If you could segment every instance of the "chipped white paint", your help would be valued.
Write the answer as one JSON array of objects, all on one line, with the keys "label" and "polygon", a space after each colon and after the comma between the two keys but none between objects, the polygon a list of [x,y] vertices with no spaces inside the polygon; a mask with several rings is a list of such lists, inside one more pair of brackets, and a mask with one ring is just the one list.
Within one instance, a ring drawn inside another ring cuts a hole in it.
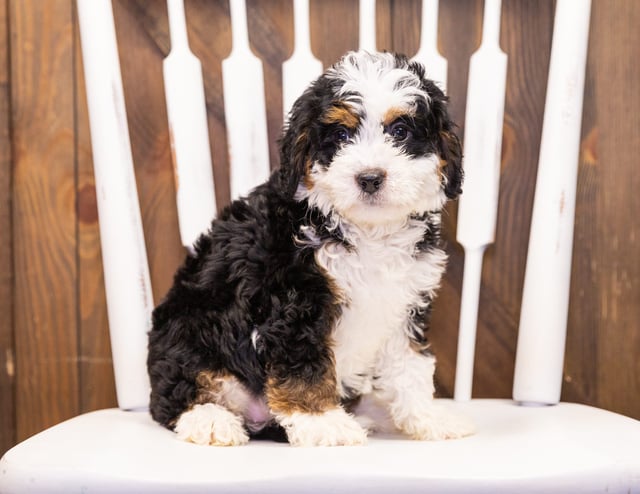
[{"label": "chipped white paint", "polygon": [[91,133],[96,188],[99,192],[97,200],[108,313],[118,404],[123,410],[148,407],[150,386],[146,370],[147,338],[153,301],[131,152],[111,1],[107,0],[79,0],[77,2]]},{"label": "chipped white paint", "polygon": [[554,404],[560,401],[569,298],[576,192],[584,85],[590,17],[590,0],[557,0],[556,9],[536,187],[533,209],[516,356],[513,393],[514,399],[522,403]]}]

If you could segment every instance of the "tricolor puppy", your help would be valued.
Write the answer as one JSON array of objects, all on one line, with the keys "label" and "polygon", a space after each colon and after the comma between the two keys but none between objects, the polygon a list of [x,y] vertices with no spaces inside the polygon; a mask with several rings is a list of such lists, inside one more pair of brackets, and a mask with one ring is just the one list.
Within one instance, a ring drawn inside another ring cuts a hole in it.
[{"label": "tricolor puppy", "polygon": [[448,414],[433,403],[435,361],[425,337],[431,305],[447,262],[440,243],[440,213],[446,201],[460,195],[462,178],[460,145],[447,111],[447,99],[433,82],[425,78],[425,68],[401,55],[357,52],[348,54],[311,85],[293,106],[281,143],[281,168],[245,198],[232,202],[201,238],[178,272],[171,290],[154,312],[149,345],[148,368],[151,380],[151,414],[156,421],[177,432],[180,438],[200,444],[239,445],[266,428],[282,429],[293,446],[364,444],[368,427],[390,426],[416,439],[456,438],[472,432],[469,424]]}]

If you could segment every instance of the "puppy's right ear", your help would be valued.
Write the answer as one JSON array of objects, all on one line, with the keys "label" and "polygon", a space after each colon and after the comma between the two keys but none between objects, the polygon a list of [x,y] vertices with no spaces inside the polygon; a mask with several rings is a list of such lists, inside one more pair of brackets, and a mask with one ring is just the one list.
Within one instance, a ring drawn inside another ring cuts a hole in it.
[{"label": "puppy's right ear", "polygon": [[313,143],[317,142],[318,123],[323,111],[327,104],[327,98],[334,94],[336,90],[336,82],[322,75],[311,84],[295,102],[289,114],[280,143],[280,157],[281,161],[280,176],[282,191],[290,198],[294,198],[300,184],[311,171],[311,167],[313,160],[313,155],[316,150]]},{"label": "puppy's right ear", "polygon": [[308,120],[302,116],[299,112],[304,111],[302,102],[298,100],[291,111],[289,120],[285,127],[285,131],[280,143],[280,177],[282,190],[288,198],[293,198],[297,190],[300,183],[309,171],[311,161],[310,156],[311,148],[309,135]]}]

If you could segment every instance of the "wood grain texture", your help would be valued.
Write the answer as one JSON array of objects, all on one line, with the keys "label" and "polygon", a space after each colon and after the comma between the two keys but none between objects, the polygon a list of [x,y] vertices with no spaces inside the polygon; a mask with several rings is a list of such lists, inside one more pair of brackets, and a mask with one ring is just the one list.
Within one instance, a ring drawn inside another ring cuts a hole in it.
[{"label": "wood grain texture", "polygon": [[228,2],[220,0],[213,1],[205,0],[192,0],[186,3],[188,20],[189,38],[191,49],[201,62],[203,67],[205,90],[205,95],[207,103],[210,138],[218,210],[222,209],[230,201],[229,174],[223,93],[222,84],[221,62],[231,53],[231,29],[230,24]]},{"label": "wood grain texture", "polygon": [[378,18],[381,20],[386,20],[389,25],[389,41],[387,45],[383,32],[379,38],[378,49],[392,51],[402,53],[412,58],[417,52],[419,48],[421,27],[422,1],[418,0],[395,0],[390,2],[389,7],[389,12],[385,13],[381,7],[385,4],[381,3],[378,9]]},{"label": "wood grain texture", "polygon": [[42,1],[10,2],[11,56],[12,137],[14,153],[13,206],[15,278],[15,311],[17,440],[22,439],[79,412],[78,386],[77,323],[76,319],[77,289],[75,195],[74,73],[73,68],[74,53],[72,5],[68,0]]},{"label": "wood grain texture", "polygon": [[[595,309],[581,303],[572,305],[569,324],[570,350],[565,368],[570,378],[574,369],[588,368],[580,373],[596,381],[582,382],[573,380],[574,386],[595,386],[595,392],[589,398],[592,403],[636,417],[640,417],[640,299],[640,175],[637,162],[640,151],[638,132],[640,128],[640,67],[637,62],[640,33],[637,28],[640,17],[640,3],[617,0],[609,3],[593,2],[592,33],[587,73],[590,84],[590,98],[585,102],[590,114],[595,115],[596,130],[590,129],[583,140],[582,170],[593,165],[598,170],[590,175],[581,174],[580,193],[593,198],[588,215],[595,226],[595,236],[590,236],[593,226],[576,231],[579,262],[583,243],[592,243],[593,250],[588,275],[574,283],[574,291],[584,289],[597,304]],[[596,322],[590,338],[589,353],[578,353],[584,347],[582,326],[574,315],[587,311]],[[595,193],[591,181],[598,179]],[[574,262],[574,280],[577,275]]]},{"label": "wood grain texture", "polygon": [[[11,401],[12,378],[6,371],[6,353],[0,356],[0,448],[77,412],[115,405],[85,99],[77,34],[73,26],[73,0],[0,0],[0,9],[8,6],[9,19],[0,18],[0,36],[9,25],[11,64],[0,55],[0,195],[0,230],[14,233],[0,238],[0,275],[0,313],[14,306],[15,319],[0,319],[0,349],[11,348],[15,331],[15,402]],[[594,1],[584,110],[571,295],[563,399],[599,406],[640,418],[640,304],[640,207],[637,191],[640,187],[636,161],[640,151],[640,93],[640,68],[635,60],[640,39],[640,3],[630,0]],[[540,139],[553,21],[554,0],[503,0],[501,47],[509,56],[497,236],[484,264],[474,390],[477,397],[510,397],[514,355]],[[156,302],[164,295],[184,254],[179,238],[161,68],[170,46],[165,2],[156,0],[113,0],[135,166]],[[231,47],[228,0],[185,0],[191,50],[202,61],[218,208],[229,200],[228,167],[221,66]],[[292,0],[247,1],[251,47],[264,64],[271,160],[277,164],[277,143],[281,122],[281,64],[293,50]],[[439,49],[448,62],[450,110],[463,136],[469,56],[479,47],[481,34],[483,0],[448,0],[439,2]],[[438,361],[437,380],[440,395],[452,396],[464,252],[455,241],[456,203],[450,203],[443,220],[450,263],[434,308],[431,339]],[[312,51],[327,66],[358,44],[358,0],[310,0]],[[377,48],[414,54],[419,44],[421,0],[377,0]],[[2,124],[10,110],[9,130]]]},{"label": "wood grain texture", "polygon": [[310,30],[312,50],[315,56],[322,61],[325,68],[333,64],[347,51],[357,49],[359,37],[358,4],[358,0],[310,0]]},{"label": "wood grain texture", "polygon": [[272,168],[277,168],[279,161],[279,152],[277,143],[281,136],[281,132],[283,121],[282,104],[282,64],[293,53],[293,12],[291,0],[272,0],[268,2],[257,0],[248,0],[247,5],[247,10],[250,42],[253,52],[262,60],[265,84],[265,99],[267,110],[267,119],[270,161]]},{"label": "wood grain texture", "polygon": [[11,230],[12,226],[11,192],[12,182],[12,173],[10,129],[9,49],[8,21],[7,12],[8,5],[6,0],[0,0],[0,233],[0,293],[0,362],[0,456],[16,442],[15,389],[15,356],[13,316],[13,259]]}]

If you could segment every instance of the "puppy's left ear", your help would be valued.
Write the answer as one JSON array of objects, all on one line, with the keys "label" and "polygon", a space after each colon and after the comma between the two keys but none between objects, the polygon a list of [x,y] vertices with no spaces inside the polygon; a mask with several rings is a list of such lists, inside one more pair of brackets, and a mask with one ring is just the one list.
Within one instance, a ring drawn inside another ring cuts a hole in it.
[{"label": "puppy's left ear", "polygon": [[440,130],[438,138],[439,155],[442,161],[441,173],[443,178],[445,195],[450,199],[455,199],[458,195],[462,193],[463,174],[462,161],[462,148],[458,137],[452,130]]},{"label": "puppy's left ear", "polygon": [[409,66],[422,80],[423,88],[430,96],[431,100],[426,111],[429,115],[428,124],[429,131],[436,135],[435,144],[439,156],[441,160],[441,166],[440,170],[446,197],[454,200],[462,191],[463,176],[462,159],[462,148],[459,139],[454,130],[456,126],[449,116],[448,105],[448,99],[439,87],[431,80],[424,78],[424,66],[415,62]]}]

